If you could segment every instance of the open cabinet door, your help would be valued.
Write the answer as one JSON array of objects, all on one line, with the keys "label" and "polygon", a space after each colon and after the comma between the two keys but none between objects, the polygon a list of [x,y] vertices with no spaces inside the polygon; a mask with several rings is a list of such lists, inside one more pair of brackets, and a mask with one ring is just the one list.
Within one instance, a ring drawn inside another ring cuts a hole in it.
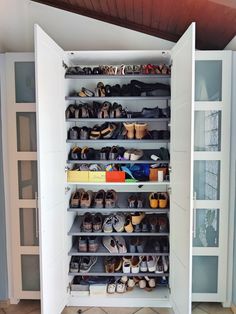
[{"label": "open cabinet door", "polygon": [[65,242],[66,238],[65,221],[65,214],[66,210],[65,201],[65,176],[64,172],[65,164],[65,139],[66,141],[64,122],[64,74],[62,63],[64,55],[64,51],[37,25],[35,25],[35,59],[36,67],[37,119],[38,165],[39,199],[40,255],[41,287],[41,313],[46,314],[60,314],[66,303],[67,291],[66,272],[68,271],[66,264]]},{"label": "open cabinet door", "polygon": [[172,51],[171,97],[171,165],[172,169],[171,176],[171,202],[170,225],[171,234],[170,237],[170,267],[171,274],[170,279],[171,295],[174,310],[176,314],[191,314],[192,266],[192,219],[193,203],[192,199],[193,195],[193,125],[194,91],[195,39],[195,23],[193,23],[184,34],[174,47]]}]

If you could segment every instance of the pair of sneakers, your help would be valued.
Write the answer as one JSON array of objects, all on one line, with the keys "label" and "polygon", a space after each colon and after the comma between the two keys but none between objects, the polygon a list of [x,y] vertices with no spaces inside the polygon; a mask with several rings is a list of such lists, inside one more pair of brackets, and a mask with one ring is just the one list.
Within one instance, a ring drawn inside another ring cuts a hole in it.
[{"label": "pair of sneakers", "polygon": [[106,234],[107,233],[113,232],[114,229],[116,232],[122,232],[124,229],[125,220],[125,216],[121,213],[117,213],[119,214],[112,214],[105,218],[103,225],[103,230]]}]

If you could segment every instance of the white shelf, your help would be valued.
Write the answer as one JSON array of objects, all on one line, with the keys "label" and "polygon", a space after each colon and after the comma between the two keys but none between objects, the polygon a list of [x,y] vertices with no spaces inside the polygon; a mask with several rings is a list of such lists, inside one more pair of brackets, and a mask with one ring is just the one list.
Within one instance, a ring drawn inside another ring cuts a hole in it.
[{"label": "white shelf", "polygon": [[[171,306],[169,296],[169,287],[158,287],[149,292],[148,292],[143,289],[136,287],[131,291],[120,294],[116,293],[112,294],[107,294],[95,296],[83,296],[77,291],[71,291],[71,297],[69,300],[68,306],[106,306],[110,307],[112,303],[112,307],[133,307],[134,305],[137,307],[159,307],[170,308]],[[122,314],[122,308],[121,311]]]},{"label": "white shelf", "polygon": [[166,186],[170,184],[170,181],[156,182],[158,181],[139,181],[137,182],[66,182],[67,185],[81,185],[86,186],[93,185],[112,186],[125,186],[123,185],[132,186]]}]

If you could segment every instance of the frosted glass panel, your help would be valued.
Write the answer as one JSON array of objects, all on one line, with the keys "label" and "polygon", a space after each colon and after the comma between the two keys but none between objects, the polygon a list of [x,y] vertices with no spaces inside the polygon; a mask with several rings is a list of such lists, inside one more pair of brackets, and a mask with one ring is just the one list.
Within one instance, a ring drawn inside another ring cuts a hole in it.
[{"label": "frosted glass panel", "polygon": [[39,291],[40,289],[40,281],[39,262],[39,256],[37,255],[22,255],[21,257],[21,261],[22,281],[22,290],[25,291]]},{"label": "frosted glass panel", "polygon": [[17,124],[17,151],[21,151],[25,152],[36,151],[37,149],[36,128],[36,114],[33,112],[19,112],[16,114]]},{"label": "frosted glass panel", "polygon": [[35,101],[35,66],[34,62],[15,62],[15,85],[16,103],[34,103]]},{"label": "frosted glass panel", "polygon": [[18,161],[18,176],[19,194],[19,198],[22,199],[35,199],[35,192],[37,192],[37,162],[35,161]]},{"label": "frosted glass panel", "polygon": [[218,245],[219,233],[219,209],[196,209],[196,211],[194,215],[195,223],[194,229],[193,244],[194,247],[217,247]]},{"label": "frosted glass panel", "polygon": [[195,111],[194,115],[195,117],[194,143],[194,150],[197,151],[220,151],[221,149],[221,111],[217,111],[213,110],[214,111]]},{"label": "frosted glass panel", "polygon": [[216,256],[193,256],[193,266],[192,287],[192,292],[195,293],[217,293],[218,279],[218,257]]},{"label": "frosted glass panel", "polygon": [[196,192],[196,196],[197,200],[219,200],[220,190],[220,161],[211,160],[208,160],[204,161],[194,161],[194,192]]},{"label": "frosted glass panel", "polygon": [[216,61],[210,60],[210,61],[207,60],[203,61],[196,61],[195,74],[195,101],[222,101],[222,61],[218,60]]},{"label": "frosted glass panel", "polygon": [[36,212],[35,208],[20,208],[20,240],[21,246],[37,246],[39,245],[39,241],[37,228],[36,223]]}]

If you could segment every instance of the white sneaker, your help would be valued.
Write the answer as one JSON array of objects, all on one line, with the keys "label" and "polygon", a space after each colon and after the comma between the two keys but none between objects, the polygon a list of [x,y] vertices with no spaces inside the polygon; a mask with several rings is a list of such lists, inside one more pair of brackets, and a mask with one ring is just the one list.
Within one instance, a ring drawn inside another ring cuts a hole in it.
[{"label": "white sneaker", "polygon": [[124,237],[118,236],[114,236],[114,241],[115,239],[118,250],[119,253],[127,253],[127,249],[126,244]]},{"label": "white sneaker", "polygon": [[140,264],[140,271],[143,272],[147,272],[148,270],[147,261],[147,257],[145,256],[143,256]]},{"label": "white sneaker", "polygon": [[157,258],[154,256],[148,256],[147,259],[147,267],[149,272],[155,272],[157,263]]}]

